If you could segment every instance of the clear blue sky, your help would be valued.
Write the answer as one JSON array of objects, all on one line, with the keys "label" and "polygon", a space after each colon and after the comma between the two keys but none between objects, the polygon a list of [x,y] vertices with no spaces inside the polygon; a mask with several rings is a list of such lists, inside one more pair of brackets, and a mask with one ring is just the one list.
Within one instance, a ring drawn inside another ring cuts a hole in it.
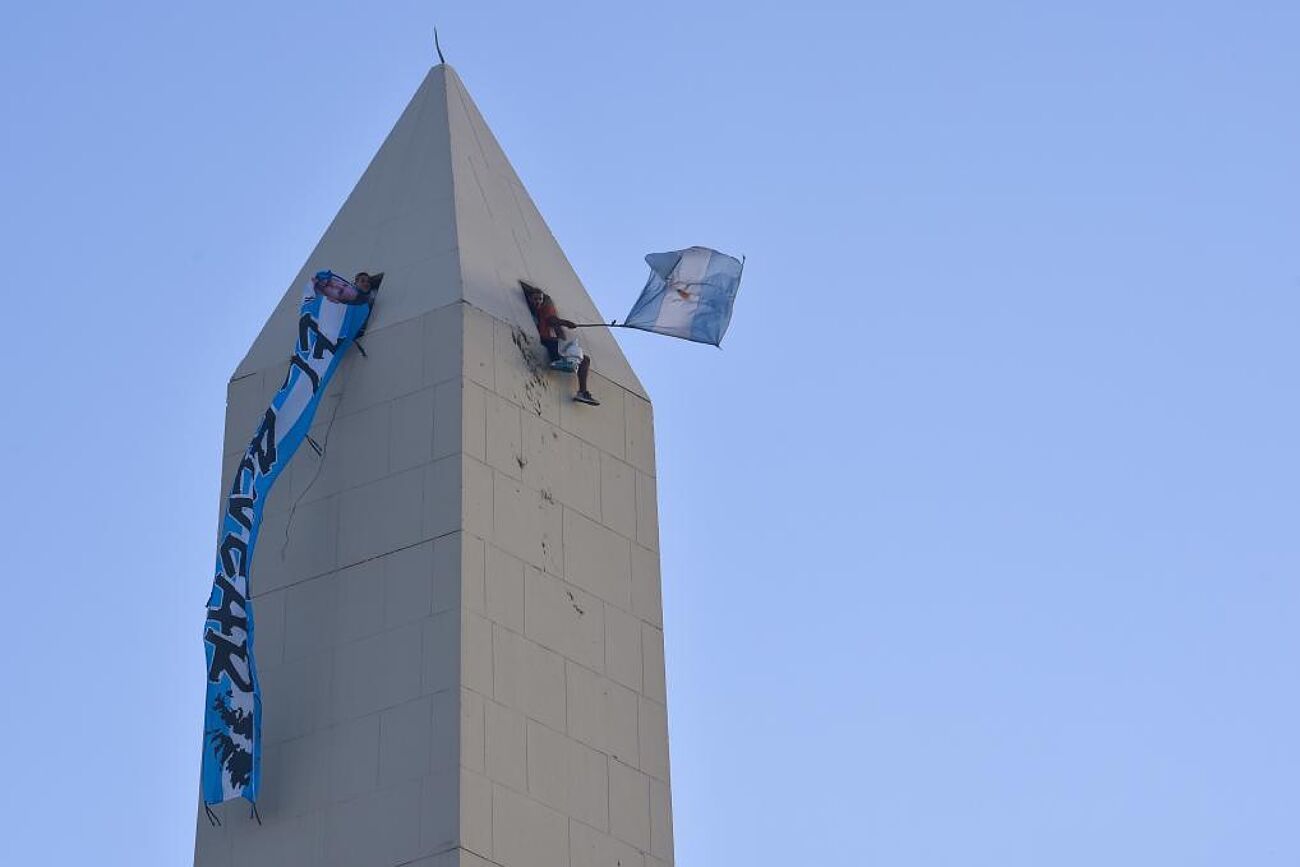
[{"label": "clear blue sky", "polygon": [[644,335],[620,336],[656,402],[677,850],[681,865],[874,864],[904,867],[1290,866],[1300,863],[1298,373],[1300,182],[1300,7],[1293,2],[986,3],[463,3],[10,4],[0,31],[0,241],[10,300],[5,342],[6,608],[0,723],[0,832],[7,864],[171,867],[191,858],[202,697],[201,612],[211,576],[225,380],[432,62],[431,25],[603,311],[622,316],[644,280],[643,253],[700,242],[750,257],[724,351]]}]

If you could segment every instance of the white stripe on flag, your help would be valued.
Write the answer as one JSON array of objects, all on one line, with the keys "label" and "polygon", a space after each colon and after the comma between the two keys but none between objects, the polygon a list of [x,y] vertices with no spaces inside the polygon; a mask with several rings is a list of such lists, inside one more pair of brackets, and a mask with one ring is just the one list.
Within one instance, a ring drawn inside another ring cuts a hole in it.
[{"label": "white stripe on flag", "polygon": [[317,316],[318,325],[321,332],[334,340],[339,332],[349,309],[347,305],[324,298],[321,304],[321,309]]},{"label": "white stripe on flag", "polygon": [[701,250],[690,250],[684,254],[671,274],[655,325],[655,330],[677,336],[689,336],[699,303],[698,284],[706,274],[711,253]]},{"label": "white stripe on flag", "polygon": [[276,415],[276,441],[278,446],[288,434],[299,419],[314,394],[310,379],[301,369],[293,368],[290,375],[296,378],[293,385]]}]

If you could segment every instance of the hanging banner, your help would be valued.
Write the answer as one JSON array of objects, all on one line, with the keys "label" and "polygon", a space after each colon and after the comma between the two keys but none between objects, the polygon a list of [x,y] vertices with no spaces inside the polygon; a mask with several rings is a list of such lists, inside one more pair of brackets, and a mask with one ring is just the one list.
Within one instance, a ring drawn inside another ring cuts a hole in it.
[{"label": "hanging banner", "polygon": [[214,805],[240,796],[256,803],[259,784],[260,760],[261,699],[254,660],[254,624],[249,578],[264,502],[277,478],[306,436],[320,400],[345,353],[362,331],[370,314],[379,279],[359,274],[355,285],[329,272],[321,272],[305,287],[300,308],[297,339],[284,383],[273,398],[235,472],[223,516],[212,592],[208,604],[204,635],[207,672],[207,685],[201,781],[203,801]]}]

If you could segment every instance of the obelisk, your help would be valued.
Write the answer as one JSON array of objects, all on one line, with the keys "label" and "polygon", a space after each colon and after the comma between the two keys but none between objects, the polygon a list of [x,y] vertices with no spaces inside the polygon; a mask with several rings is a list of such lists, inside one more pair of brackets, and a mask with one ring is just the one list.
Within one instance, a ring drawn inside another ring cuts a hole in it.
[{"label": "obelisk", "polygon": [[572,402],[573,376],[549,370],[518,282],[544,287],[567,319],[604,322],[455,72],[442,64],[432,69],[236,370],[229,384],[223,488],[285,371],[301,286],[317,270],[385,272],[363,347],[346,358],[316,414],[311,436],[324,450],[300,449],[269,497],[250,579],[264,710],[260,826],[241,799],[218,807],[219,827],[198,811],[195,867],[366,867],[496,865],[503,867],[659,867],[673,860],[652,411],[643,387],[607,329],[583,329],[599,408]]}]

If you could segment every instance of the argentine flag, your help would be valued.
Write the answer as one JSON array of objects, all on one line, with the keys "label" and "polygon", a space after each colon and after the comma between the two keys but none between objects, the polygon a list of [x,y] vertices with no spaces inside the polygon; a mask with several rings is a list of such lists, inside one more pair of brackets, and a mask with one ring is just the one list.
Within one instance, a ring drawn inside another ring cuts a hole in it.
[{"label": "argentine flag", "polygon": [[682,250],[650,254],[644,257],[652,272],[645,288],[622,325],[698,342],[719,345],[729,324],[743,266],[741,261],[709,248],[696,246]]}]

